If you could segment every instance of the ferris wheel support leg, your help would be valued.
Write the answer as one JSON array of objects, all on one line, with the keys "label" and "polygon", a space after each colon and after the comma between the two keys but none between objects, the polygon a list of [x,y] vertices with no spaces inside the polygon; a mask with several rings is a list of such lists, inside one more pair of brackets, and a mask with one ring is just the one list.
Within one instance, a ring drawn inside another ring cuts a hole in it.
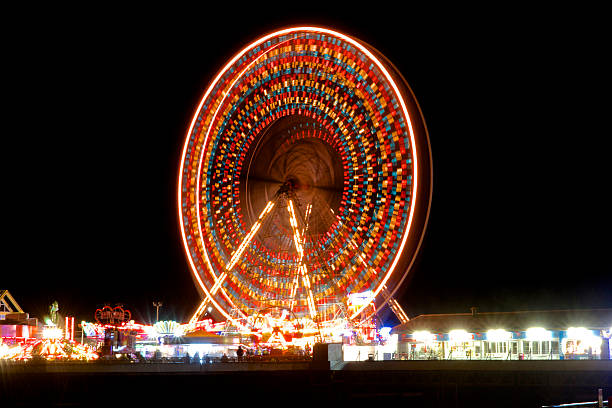
[{"label": "ferris wheel support leg", "polygon": [[293,311],[293,309],[295,305],[295,298],[297,290],[297,287],[299,283],[299,274],[296,274],[293,281],[290,296],[290,311],[294,312]]},{"label": "ferris wheel support leg", "polygon": [[310,278],[309,280],[308,271],[306,265],[302,265],[300,268],[305,288],[308,290],[308,305],[311,318],[315,319],[317,312],[311,287]]},{"label": "ferris wheel support leg", "polygon": [[195,323],[204,310],[208,302],[208,295],[201,303],[191,318],[188,324],[190,325],[195,324]]},{"label": "ferris wheel support leg", "polygon": [[212,300],[212,296],[214,296],[220,288],[228,274],[235,265],[246,248],[257,233],[262,223],[275,205],[274,201],[269,201],[261,213],[257,221],[253,225],[249,233],[241,243],[238,248],[231,257],[230,261],[226,266],[225,270],[219,277],[215,277],[215,283],[190,320],[190,323],[195,323],[207,304]]},{"label": "ferris wheel support leg", "polygon": [[[317,314],[316,305],[314,301],[314,298],[311,287],[310,279],[308,275],[308,271],[306,266],[303,262],[304,251],[303,250],[302,240],[298,226],[297,219],[294,208],[293,201],[289,198],[287,209],[290,215],[290,222],[293,230],[295,247],[299,255],[299,259],[300,265],[299,269],[304,286],[308,291],[308,299],[307,301],[311,318],[315,319]],[[306,231],[306,227],[302,230]],[[296,287],[294,285],[293,291]]]},{"label": "ferris wheel support leg", "polygon": [[[385,297],[391,309],[396,316],[402,324],[406,323],[410,320],[407,315],[396,299],[391,296],[388,291],[384,284],[380,293]],[[363,265],[367,268],[369,268],[365,260],[360,253],[358,256]],[[349,240],[349,244],[353,247],[354,251],[358,249],[355,243]]]},{"label": "ferris wheel support leg", "polygon": [[391,306],[392,311],[394,312],[402,324],[406,323],[410,320],[409,319],[407,315],[401,306],[394,297],[390,297],[389,302]]},{"label": "ferris wheel support leg", "polygon": [[274,206],[274,201],[269,201],[260,215],[257,221],[253,225],[248,235],[247,235],[231,258],[229,264],[227,264],[225,268],[227,272],[231,271],[231,270],[238,260],[246,248],[254,237],[261,226],[261,224],[270,212]]},{"label": "ferris wheel support leg", "polygon": [[409,318],[401,306],[393,296],[391,296],[385,284],[380,292],[387,301],[391,309],[396,316],[402,324],[406,323],[410,320]]}]

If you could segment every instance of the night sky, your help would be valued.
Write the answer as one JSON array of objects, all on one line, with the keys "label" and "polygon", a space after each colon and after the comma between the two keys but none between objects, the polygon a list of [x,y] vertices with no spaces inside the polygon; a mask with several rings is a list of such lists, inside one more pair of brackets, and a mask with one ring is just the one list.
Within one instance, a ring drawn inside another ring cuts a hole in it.
[{"label": "night sky", "polygon": [[329,9],[325,13],[299,9],[276,8],[263,14],[264,2],[259,8],[218,10],[77,10],[44,10],[4,14],[2,153],[4,219],[0,289],[8,289],[28,313],[41,319],[52,300],[58,300],[61,312],[92,321],[95,309],[106,303],[124,303],[138,321],[148,322],[155,316],[151,301],[162,300],[161,319],[188,320],[199,300],[182,247],[176,208],[177,175],[183,141],[196,106],[216,72],[243,46],[274,29],[303,24],[332,28],[366,41],[387,56],[405,76],[423,111],[432,144],[434,183],[430,221],[419,257],[397,298],[409,314],[467,312],[472,305],[483,311],[499,311],[612,307],[612,262],[610,256],[610,124],[600,125],[609,115],[609,73],[603,61],[609,50],[595,21],[571,10],[558,15],[530,10],[425,10],[410,6],[406,11]]}]

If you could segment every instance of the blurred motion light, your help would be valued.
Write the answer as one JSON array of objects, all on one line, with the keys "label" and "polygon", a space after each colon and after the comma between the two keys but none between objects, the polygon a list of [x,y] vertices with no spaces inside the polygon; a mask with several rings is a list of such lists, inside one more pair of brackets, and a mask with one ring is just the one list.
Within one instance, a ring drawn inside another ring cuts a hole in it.
[{"label": "blurred motion light", "polygon": [[[183,144],[177,190],[177,205],[183,244],[190,268],[204,297],[191,322],[195,323],[208,304],[230,321],[235,310],[240,319],[248,318],[243,311],[285,306],[298,318],[307,318],[317,325],[338,319],[335,304],[355,290],[372,294],[372,300],[384,290],[393,294],[406,275],[420,244],[429,211],[431,175],[429,143],[425,124],[413,94],[395,67],[369,46],[345,34],[319,27],[297,26],[274,31],[255,40],[240,50],[217,74],[200,101]],[[348,313],[351,320],[363,313],[374,313],[367,298]],[[271,212],[273,205],[278,212],[286,202],[290,215]],[[271,197],[258,220],[254,216]],[[296,204],[298,196],[307,213]],[[296,199],[288,200],[289,191]]]},{"label": "blurred motion light", "polygon": [[63,338],[63,330],[59,328],[55,327],[45,327],[42,334],[43,338],[48,339],[59,339]]}]

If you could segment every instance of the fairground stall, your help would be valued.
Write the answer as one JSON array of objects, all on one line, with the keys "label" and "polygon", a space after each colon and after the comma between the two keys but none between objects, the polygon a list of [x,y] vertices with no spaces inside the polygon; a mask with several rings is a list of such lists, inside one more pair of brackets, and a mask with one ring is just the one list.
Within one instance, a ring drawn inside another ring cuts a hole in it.
[{"label": "fairground stall", "polygon": [[612,331],[612,309],[534,311],[480,313],[474,307],[471,313],[423,315],[417,316],[408,322],[395,327],[392,332],[398,335],[398,359],[485,359],[508,360],[593,359],[610,359],[610,335]]}]

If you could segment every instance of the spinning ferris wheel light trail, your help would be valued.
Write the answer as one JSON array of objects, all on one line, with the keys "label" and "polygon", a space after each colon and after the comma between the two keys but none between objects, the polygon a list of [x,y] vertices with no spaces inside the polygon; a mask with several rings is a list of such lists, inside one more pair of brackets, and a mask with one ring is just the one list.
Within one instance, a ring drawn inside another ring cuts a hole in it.
[{"label": "spinning ferris wheel light trail", "polygon": [[[302,277],[304,286],[308,292],[308,306],[311,318],[316,318],[316,309],[311,288],[310,279],[308,275],[307,267],[303,262],[304,252],[302,244],[302,238],[301,238],[292,200],[289,198],[287,208],[290,215],[290,221],[293,231],[295,247],[299,255],[299,260],[298,258],[299,265],[298,269]],[[295,292],[296,287],[292,288],[291,305],[291,310],[293,310]],[[299,280],[294,281],[294,286],[298,284]],[[306,227],[302,229],[305,231]]]},{"label": "spinning ferris wheel light trail", "polygon": [[244,250],[249,244],[261,226],[261,223],[266,215],[267,215],[274,206],[274,202],[269,201],[259,217],[258,221],[254,224],[246,238],[242,242],[237,250],[232,257],[229,264],[226,267],[226,271],[230,271],[236,263],[239,258],[242,254]]},{"label": "spinning ferris wheel light trail", "polygon": [[259,217],[258,221],[252,226],[251,230],[232,257],[229,264],[225,267],[225,271],[218,277],[210,291],[210,295],[205,298],[190,321],[192,324],[202,312],[205,307],[208,303],[211,295],[214,296],[227,276],[227,274],[233,267],[246,247],[247,247],[259,229],[264,218],[270,211],[273,208],[274,204],[271,200],[266,206]]},{"label": "spinning ferris wheel light trail", "polygon": [[351,308],[344,320],[362,319],[388,304],[401,320],[407,317],[393,296],[408,273],[421,244],[428,217],[431,195],[431,156],[426,127],[418,103],[399,71],[379,51],[362,41],[330,29],[315,27],[293,27],[267,34],[243,48],[221,70],[205,92],[192,121],[183,148],[178,184],[178,211],[184,247],[193,276],[203,299],[191,320],[193,324],[208,306],[226,319],[244,322],[273,306],[290,312],[293,318],[329,326],[340,317],[354,294],[371,293],[371,301]]}]

